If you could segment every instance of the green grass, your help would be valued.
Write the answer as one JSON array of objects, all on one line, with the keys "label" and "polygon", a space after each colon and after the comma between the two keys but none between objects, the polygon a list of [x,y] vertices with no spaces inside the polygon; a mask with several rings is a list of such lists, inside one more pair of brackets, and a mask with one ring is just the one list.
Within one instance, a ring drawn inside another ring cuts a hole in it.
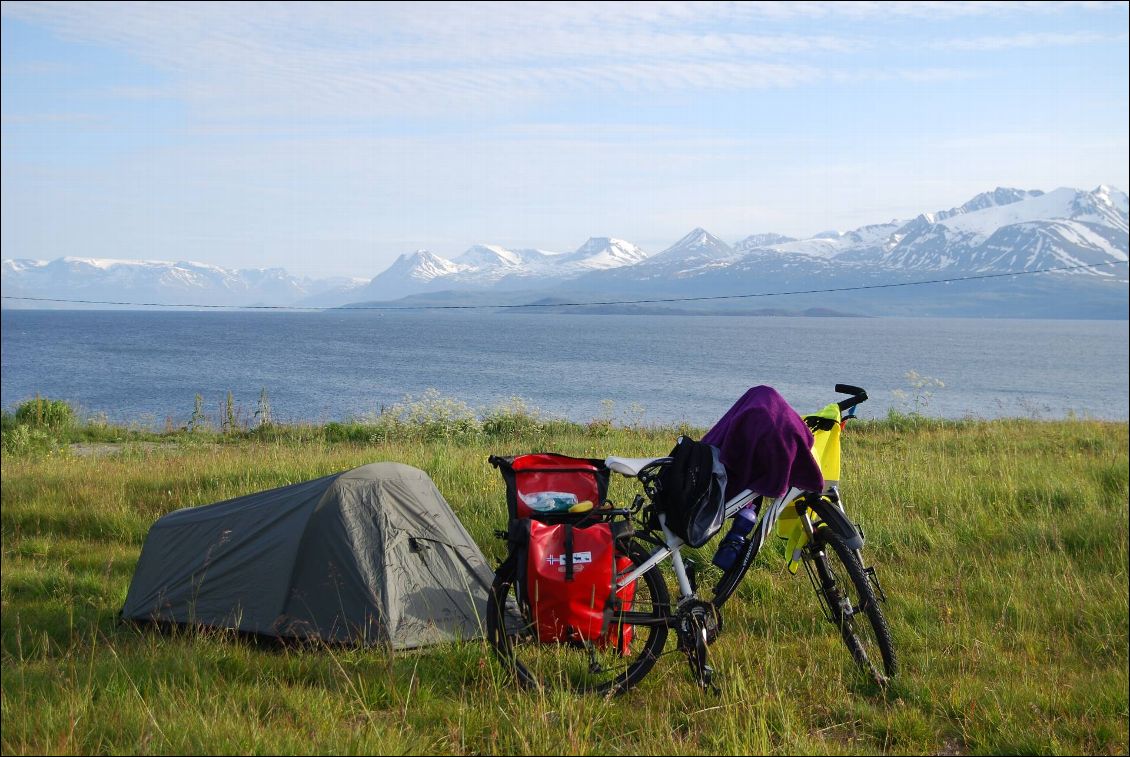
[{"label": "green grass", "polygon": [[[460,417],[457,410],[433,417],[392,416],[346,423],[164,433],[76,423],[64,429],[36,426],[34,437],[13,438],[21,424],[6,416],[2,478],[2,753],[201,753],[530,754],[1127,753],[1128,740],[1127,424],[1089,421],[935,421],[905,416],[853,425],[845,439],[845,498],[866,529],[869,550],[891,599],[885,608],[900,655],[901,675],[885,693],[862,683],[831,626],[825,623],[805,578],[786,574],[779,545],[770,545],[726,608],[725,631],[710,651],[724,692],[717,698],[696,688],[682,659],[667,654],[638,688],[615,700],[516,691],[480,642],[394,655],[379,650],[275,649],[222,634],[155,634],[116,623],[146,531],[166,512],[308,479],[382,459],[404,462],[428,472],[491,561],[501,558],[503,545],[492,534],[505,521],[504,488],[487,455],[549,450],[584,456],[663,454],[671,448],[677,429],[627,429],[604,422],[581,425],[538,419],[519,407],[480,419]],[[612,494],[620,502],[631,496],[627,481],[616,481]],[[714,544],[696,552],[699,564],[708,564]]]}]

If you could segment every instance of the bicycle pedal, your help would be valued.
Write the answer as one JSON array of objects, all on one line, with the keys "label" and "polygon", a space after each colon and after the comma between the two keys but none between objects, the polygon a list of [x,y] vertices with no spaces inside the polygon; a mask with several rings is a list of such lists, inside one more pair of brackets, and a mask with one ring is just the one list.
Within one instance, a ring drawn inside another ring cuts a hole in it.
[{"label": "bicycle pedal", "polygon": [[705,690],[710,690],[716,696],[721,696],[721,689],[714,681],[715,670],[709,665],[703,665],[699,678],[699,686]]},{"label": "bicycle pedal", "polygon": [[714,668],[704,663],[701,669],[697,670],[697,676],[698,688],[712,691],[715,697],[722,694],[722,690],[714,681]]}]

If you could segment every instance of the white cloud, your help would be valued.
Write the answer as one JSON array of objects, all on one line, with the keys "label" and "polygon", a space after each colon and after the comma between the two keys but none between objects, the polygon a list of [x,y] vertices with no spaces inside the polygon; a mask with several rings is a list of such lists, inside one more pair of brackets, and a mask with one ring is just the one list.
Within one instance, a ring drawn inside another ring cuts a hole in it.
[{"label": "white cloud", "polygon": [[[702,27],[743,10],[741,6],[662,4],[344,4],[59,4],[4,4],[5,15],[49,26],[66,37],[113,46],[169,75],[164,87],[118,88],[117,95],[182,98],[198,118],[222,119],[318,113],[321,118],[445,112],[453,106],[481,105],[483,101],[516,103],[589,92],[653,92],[790,87],[818,78],[814,64],[796,61],[798,55],[845,52],[863,43],[826,34],[743,34]],[[700,31],[684,29],[691,20]]]},{"label": "white cloud", "polygon": [[[88,89],[50,113],[21,111],[5,89],[5,248],[33,246],[50,237],[62,254],[166,256],[270,266],[279,250],[317,251],[311,266],[347,254],[366,263],[348,271],[371,276],[399,253],[422,245],[453,255],[474,240],[572,250],[589,234],[613,234],[657,250],[700,223],[730,238],[761,230],[811,234],[815,218],[840,226],[878,220],[857,206],[929,208],[936,197],[971,195],[1005,182],[1037,187],[1043,174],[1068,184],[1118,182],[1110,167],[1127,149],[1076,151],[1086,134],[1051,134],[965,147],[938,138],[981,140],[1017,126],[971,96],[946,109],[947,82],[998,74],[989,67],[959,66],[959,50],[1005,51],[1123,39],[1092,20],[1091,31],[1026,32],[1032,19],[1083,7],[1077,4],[969,3],[212,3],[49,4],[5,2],[2,13],[70,39],[108,47],[159,74],[111,80],[73,77]],[[67,137],[103,124],[82,123],[88,108],[115,122],[161,132],[154,141],[134,140],[126,128],[113,151],[94,141],[37,140],[31,125],[48,124],[42,134]],[[3,72],[27,87],[78,59],[66,63],[24,62]],[[1089,109],[1124,131],[1125,91]],[[75,149],[81,160],[39,160],[58,144]],[[1057,167],[1046,168],[1050,147],[1058,150]],[[650,107],[633,122],[636,103]]]},{"label": "white cloud", "polygon": [[[735,31],[733,22],[751,17],[816,16],[881,12],[857,4],[845,12],[816,3],[789,10],[780,4],[684,3],[410,3],[348,4],[134,3],[5,3],[4,15],[49,26],[64,36],[114,46],[170,75],[165,96],[181,96],[204,116],[294,113],[315,106],[341,116],[443,110],[455,103],[479,100],[530,101],[579,92],[654,92],[792,87],[819,79],[821,65],[813,56],[850,54],[869,45],[858,36],[817,33]],[[148,87],[141,92],[159,96],[163,93]]]},{"label": "white cloud", "polygon": [[[943,18],[1057,12],[1071,5],[1055,3],[946,2],[938,3],[811,2],[690,3],[4,3],[4,16],[45,25],[66,37],[113,46],[169,75],[165,88],[138,88],[134,95],[183,98],[200,118],[217,119],[318,112],[325,117],[444,112],[453,107],[495,102],[536,102],[577,93],[638,93],[752,90],[799,86],[842,76],[931,80],[961,78],[961,73],[945,66],[851,73],[850,55],[874,48],[881,36],[865,25],[852,32],[777,30],[783,20],[880,21],[895,18]],[[990,36],[933,43],[940,50],[989,49],[1086,43],[1103,35],[1085,32]]]},{"label": "white cloud", "polygon": [[929,45],[935,49],[954,51],[994,51],[1014,49],[1060,47],[1125,42],[1128,38],[1126,34],[1113,34],[1082,31],[1078,32],[1067,32],[1021,33],[1008,35],[982,36],[960,39],[952,39],[935,42]]}]

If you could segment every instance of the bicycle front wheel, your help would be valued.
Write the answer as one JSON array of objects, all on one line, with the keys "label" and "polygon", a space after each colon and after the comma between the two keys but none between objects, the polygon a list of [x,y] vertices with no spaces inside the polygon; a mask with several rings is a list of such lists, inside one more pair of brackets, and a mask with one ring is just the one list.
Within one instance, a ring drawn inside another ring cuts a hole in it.
[{"label": "bicycle front wheel", "polygon": [[[582,692],[614,695],[623,693],[636,684],[652,669],[666,643],[671,612],[668,591],[658,567],[648,570],[637,580],[630,606],[622,607],[611,615],[610,628],[618,629],[619,641],[612,643],[586,642],[542,642],[538,639],[536,623],[519,592],[518,565],[504,563],[497,574],[488,599],[487,618],[487,636],[504,668],[508,669],[522,686],[539,689],[560,688]],[[646,553],[634,547],[629,554],[632,560],[632,570],[646,560]]]},{"label": "bicycle front wheel", "polygon": [[855,662],[875,683],[883,687],[897,673],[897,661],[889,629],[873,587],[855,551],[849,548],[840,536],[825,528],[819,531],[804,552],[807,570],[823,603],[827,618],[839,628],[841,635]]}]

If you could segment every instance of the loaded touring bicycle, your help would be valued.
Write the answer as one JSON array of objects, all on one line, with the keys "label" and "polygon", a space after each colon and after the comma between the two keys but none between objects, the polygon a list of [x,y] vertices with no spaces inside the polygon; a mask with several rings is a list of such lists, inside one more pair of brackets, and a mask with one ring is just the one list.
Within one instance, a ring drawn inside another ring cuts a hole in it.
[{"label": "loaded touring bicycle", "polygon": [[[548,454],[490,458],[506,479],[510,526],[498,534],[509,541],[509,553],[496,572],[487,605],[487,636],[501,662],[522,685],[615,694],[628,690],[648,674],[674,637],[673,651],[683,654],[698,685],[718,691],[706,651],[722,630],[722,607],[733,594],[771,533],[788,539],[786,556],[791,573],[803,566],[827,620],[835,627],[862,673],[881,687],[897,672],[897,662],[881,603],[887,599],[872,567],[863,559],[863,531],[849,518],[839,489],[841,432],[868,394],[856,386],[836,385],[836,392],[851,395],[801,420],[771,387],[754,387],[699,443],[681,436],[669,457],[587,459]],[[700,547],[721,530],[726,519],[733,523],[714,560],[723,573],[708,596],[699,591],[693,568],[680,553],[684,546]],[[642,490],[628,507],[617,507],[605,500],[610,474],[636,478]]]}]

